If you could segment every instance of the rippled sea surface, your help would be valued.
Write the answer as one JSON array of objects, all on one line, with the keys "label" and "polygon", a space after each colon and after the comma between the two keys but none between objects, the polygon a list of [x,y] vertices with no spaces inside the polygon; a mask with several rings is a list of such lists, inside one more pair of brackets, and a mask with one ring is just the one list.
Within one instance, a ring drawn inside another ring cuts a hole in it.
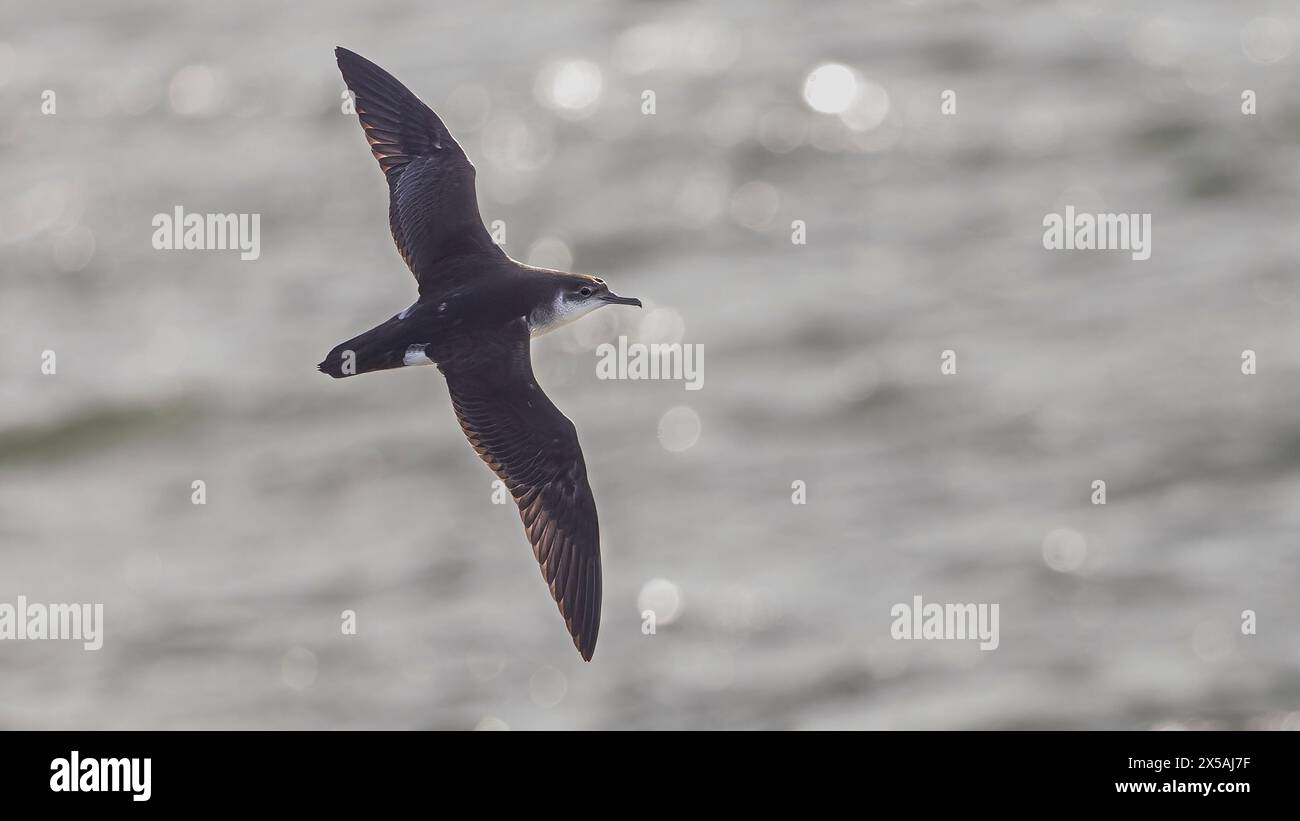
[{"label": "rippled sea surface", "polygon": [[[70,642],[0,641],[0,728],[1103,728],[1300,726],[1300,505],[1300,240],[1300,13],[1293,2],[675,3],[330,3],[304,4],[7,3],[0,17],[0,601],[103,602],[106,639],[95,653]],[[540,578],[513,507],[492,504],[491,475],[462,438],[435,368],[330,380],[314,369],[328,349],[410,304],[415,285],[388,237],[385,185],[353,115],[342,113],[337,43],[379,62],[440,112],[476,164],[484,220],[501,222],[512,257],[596,273],[649,309],[607,308],[533,343],[539,381],[578,428],[600,511],[605,565],[605,617],[594,662],[579,660]],[[1064,210],[1152,214],[1152,256],[1043,250],[1043,217]],[[596,345],[619,337],[704,345],[704,386],[596,378]],[[891,608],[913,598],[1000,605],[1000,645],[891,639]],[[180,205],[187,211],[260,213],[261,253],[153,250],[151,219]],[[340,630],[343,610],[356,612],[357,636]],[[940,374],[943,351],[955,352],[956,374]],[[41,373],[43,351],[56,352],[57,373]],[[206,505],[190,503],[195,480],[206,483]],[[1257,374],[1242,374],[1244,350],[1255,351]],[[1106,482],[1106,505],[1092,504],[1094,481]]]}]

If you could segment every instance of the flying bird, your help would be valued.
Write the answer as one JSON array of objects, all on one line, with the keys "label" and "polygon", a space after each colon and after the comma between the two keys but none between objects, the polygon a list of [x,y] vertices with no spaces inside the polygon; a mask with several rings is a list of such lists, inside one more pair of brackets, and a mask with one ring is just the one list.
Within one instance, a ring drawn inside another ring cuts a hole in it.
[{"label": "flying bird", "polygon": [[529,340],[608,304],[641,306],[639,299],[616,296],[598,277],[533,267],[511,260],[491,238],[482,222],[476,198],[474,166],[438,116],[392,75],[359,55],[340,47],[334,52],[345,83],[353,94],[358,120],[388,182],[390,228],[398,250],[419,285],[415,302],[383,323],[335,347],[317,367],[336,379],[391,368],[435,364],[446,379],[453,409],[470,444],[510,491],[519,509],[524,528],[544,578],[583,660],[591,661],[597,640],[601,610],[602,579],[597,512],[575,427],[545,395],[533,374]]}]

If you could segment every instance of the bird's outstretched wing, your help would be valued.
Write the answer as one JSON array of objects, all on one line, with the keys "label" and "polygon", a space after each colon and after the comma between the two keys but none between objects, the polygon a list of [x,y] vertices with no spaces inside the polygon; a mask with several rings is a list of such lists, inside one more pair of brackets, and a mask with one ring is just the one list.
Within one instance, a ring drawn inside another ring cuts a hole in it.
[{"label": "bird's outstretched wing", "polygon": [[357,54],[339,46],[335,55],[345,82],[355,97],[355,109],[371,149],[387,178],[390,191],[390,227],[399,252],[417,279],[421,294],[435,294],[458,284],[439,274],[438,261],[464,253],[503,254],[483,226],[476,199],[474,167],[438,116],[388,72]]},{"label": "bird's outstretched wing", "polygon": [[447,379],[452,403],[463,431],[480,456],[504,482],[518,504],[524,527],[543,575],[582,657],[590,661],[595,648],[601,615],[602,578],[597,514],[574,424],[559,411],[538,386],[531,367],[528,327],[522,318],[491,332],[480,332],[438,345],[432,356]]}]

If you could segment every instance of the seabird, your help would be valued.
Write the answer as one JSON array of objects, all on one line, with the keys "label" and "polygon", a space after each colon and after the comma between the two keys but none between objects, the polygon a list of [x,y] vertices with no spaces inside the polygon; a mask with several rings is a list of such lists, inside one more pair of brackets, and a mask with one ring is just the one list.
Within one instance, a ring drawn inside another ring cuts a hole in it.
[{"label": "seabird", "polygon": [[334,51],[344,81],[353,94],[359,122],[388,182],[390,227],[399,252],[418,282],[418,300],[380,325],[336,346],[317,367],[334,378],[406,366],[436,364],[446,379],[453,408],[469,443],[512,493],[543,576],[582,658],[591,661],[600,623],[602,582],[597,513],[575,427],[542,392],[531,367],[529,340],[609,304],[642,306],[639,299],[615,296],[601,278],[534,267],[511,260],[491,238],[483,225],[476,198],[474,166],[438,116],[386,70],[341,46]]}]

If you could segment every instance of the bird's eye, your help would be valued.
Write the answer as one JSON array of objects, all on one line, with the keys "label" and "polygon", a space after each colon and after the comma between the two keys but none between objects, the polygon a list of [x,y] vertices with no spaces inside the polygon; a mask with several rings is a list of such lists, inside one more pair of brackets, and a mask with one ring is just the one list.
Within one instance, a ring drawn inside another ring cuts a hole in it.
[{"label": "bird's eye", "polygon": [[592,293],[592,289],[588,287],[583,287],[579,290],[579,294],[584,297],[589,297]]}]

